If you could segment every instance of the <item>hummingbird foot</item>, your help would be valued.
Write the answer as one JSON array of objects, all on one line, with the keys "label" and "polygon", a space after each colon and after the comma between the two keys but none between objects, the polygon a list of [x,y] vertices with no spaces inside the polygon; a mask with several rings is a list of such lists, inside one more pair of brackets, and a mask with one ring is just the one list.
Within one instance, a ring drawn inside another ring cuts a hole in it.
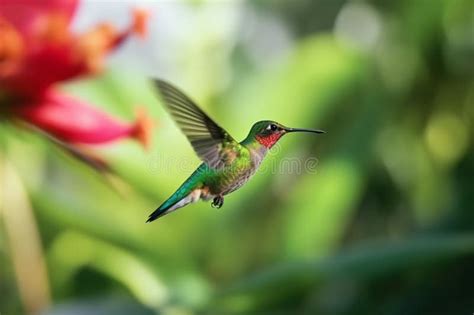
[{"label": "hummingbird foot", "polygon": [[224,197],[222,196],[218,196],[214,198],[212,204],[210,205],[214,208],[219,209],[223,206],[224,202]]}]

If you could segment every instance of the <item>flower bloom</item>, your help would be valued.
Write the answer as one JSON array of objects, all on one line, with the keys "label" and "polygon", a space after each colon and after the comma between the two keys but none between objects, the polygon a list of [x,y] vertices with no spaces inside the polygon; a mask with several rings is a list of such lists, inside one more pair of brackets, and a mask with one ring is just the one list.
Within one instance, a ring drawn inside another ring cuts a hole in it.
[{"label": "flower bloom", "polygon": [[151,127],[150,121],[142,111],[137,116],[135,122],[129,123],[118,120],[84,102],[60,92],[56,87],[57,83],[85,76],[93,75],[102,70],[104,57],[119,46],[131,35],[145,36],[147,12],[135,10],[132,22],[127,29],[120,31],[110,24],[103,23],[82,34],[73,34],[68,28],[76,10],[77,0],[3,0],[0,4],[0,114],[26,122],[42,130],[53,137],[71,144],[100,144],[128,137],[137,140],[145,146],[148,144]]}]

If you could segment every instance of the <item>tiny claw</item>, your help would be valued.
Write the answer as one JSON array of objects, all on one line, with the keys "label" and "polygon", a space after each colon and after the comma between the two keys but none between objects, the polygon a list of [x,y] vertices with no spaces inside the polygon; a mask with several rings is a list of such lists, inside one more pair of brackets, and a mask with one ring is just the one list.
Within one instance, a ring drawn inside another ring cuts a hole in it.
[{"label": "tiny claw", "polygon": [[212,204],[210,205],[214,208],[219,209],[223,206],[224,202],[224,198],[222,196],[218,196],[214,198]]}]

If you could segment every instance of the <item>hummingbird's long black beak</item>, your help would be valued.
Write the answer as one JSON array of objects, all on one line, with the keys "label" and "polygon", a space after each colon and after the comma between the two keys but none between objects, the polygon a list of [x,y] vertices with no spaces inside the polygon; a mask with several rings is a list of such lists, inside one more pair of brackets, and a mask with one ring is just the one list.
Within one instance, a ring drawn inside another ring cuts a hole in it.
[{"label": "hummingbird's long black beak", "polygon": [[325,131],[321,130],[313,129],[295,128],[287,128],[284,130],[288,133],[295,132],[302,132],[313,133],[322,134],[326,133]]}]

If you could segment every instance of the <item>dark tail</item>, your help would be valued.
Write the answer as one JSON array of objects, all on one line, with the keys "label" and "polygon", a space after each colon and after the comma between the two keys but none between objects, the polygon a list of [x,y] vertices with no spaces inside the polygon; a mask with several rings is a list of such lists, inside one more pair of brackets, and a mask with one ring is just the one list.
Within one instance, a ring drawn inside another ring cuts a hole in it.
[{"label": "dark tail", "polygon": [[151,215],[150,213],[148,220],[145,222],[148,223],[154,221],[159,218],[167,214],[167,212],[172,206],[172,205],[167,208],[162,208],[162,206],[161,206],[155,210]]},{"label": "dark tail", "polygon": [[181,188],[177,191],[167,200],[150,215],[147,221],[147,223],[151,222],[155,220],[184,206],[189,203],[185,201],[181,204],[178,207],[177,204],[183,200],[183,199],[188,198],[189,193],[185,193],[185,189]]},{"label": "dark tail", "polygon": [[191,176],[178,188],[176,192],[171,195],[167,200],[150,215],[146,223],[153,221],[186,205],[193,201],[192,192],[193,194],[194,189],[198,188],[197,183],[195,179],[196,173],[197,175],[199,171],[199,167]]}]

